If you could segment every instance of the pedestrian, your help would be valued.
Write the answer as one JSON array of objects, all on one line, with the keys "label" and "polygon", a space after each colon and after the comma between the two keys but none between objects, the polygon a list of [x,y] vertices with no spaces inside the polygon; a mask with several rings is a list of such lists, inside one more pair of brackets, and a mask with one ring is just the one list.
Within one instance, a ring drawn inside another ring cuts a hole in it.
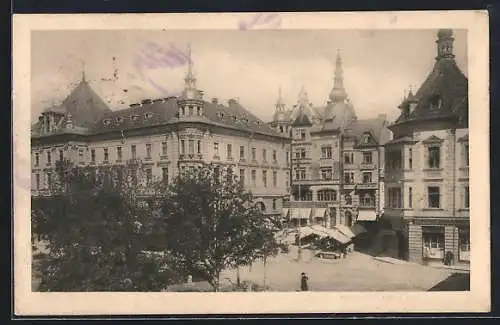
[{"label": "pedestrian", "polygon": [[308,291],[308,279],[307,275],[303,272],[301,274],[301,291]]}]

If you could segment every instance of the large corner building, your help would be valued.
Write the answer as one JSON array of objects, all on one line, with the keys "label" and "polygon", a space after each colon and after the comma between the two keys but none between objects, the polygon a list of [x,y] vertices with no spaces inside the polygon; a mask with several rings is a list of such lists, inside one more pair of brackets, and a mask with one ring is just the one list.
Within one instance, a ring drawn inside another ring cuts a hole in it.
[{"label": "large corner building", "polygon": [[385,145],[386,162],[385,177],[386,196],[384,217],[388,230],[393,232],[397,243],[395,252],[402,258],[417,262],[434,262],[441,263],[448,252],[453,254],[452,263],[467,263],[469,259],[469,155],[468,132],[468,81],[455,62],[453,48],[453,34],[451,30],[440,30],[437,35],[437,55],[431,72],[415,94],[410,93],[400,106],[401,114],[390,127],[394,139]]}]

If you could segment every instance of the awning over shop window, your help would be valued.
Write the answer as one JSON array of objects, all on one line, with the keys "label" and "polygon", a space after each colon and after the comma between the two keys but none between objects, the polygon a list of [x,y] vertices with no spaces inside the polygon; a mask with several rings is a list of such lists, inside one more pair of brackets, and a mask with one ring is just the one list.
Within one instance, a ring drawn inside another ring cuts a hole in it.
[{"label": "awning over shop window", "polygon": [[339,230],[339,231],[345,235],[350,238],[354,238],[356,235],[350,228],[344,225],[339,225],[335,227]]},{"label": "awning over shop window", "polygon": [[370,211],[372,210],[367,211],[363,210],[360,210],[358,214],[357,221],[375,221],[377,220],[377,216],[375,211]]},{"label": "awning over shop window", "polygon": [[294,208],[290,209],[290,218],[293,219],[309,219],[311,214],[311,209],[309,208]]},{"label": "awning over shop window", "polygon": [[316,218],[324,218],[326,213],[326,208],[315,208],[313,213],[313,217]]},{"label": "awning over shop window", "polygon": [[364,227],[360,224],[356,223],[352,228],[353,233],[357,236],[361,234],[366,233],[368,232],[365,227]]},{"label": "awning over shop window", "polygon": [[289,209],[287,208],[283,208],[282,213],[282,217],[287,218],[289,215]]}]

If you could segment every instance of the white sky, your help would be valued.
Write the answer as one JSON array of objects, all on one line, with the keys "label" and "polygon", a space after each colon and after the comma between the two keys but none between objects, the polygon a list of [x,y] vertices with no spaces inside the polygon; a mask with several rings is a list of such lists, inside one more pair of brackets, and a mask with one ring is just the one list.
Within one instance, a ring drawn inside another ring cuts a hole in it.
[{"label": "white sky", "polygon": [[[296,103],[300,89],[303,84],[308,92],[310,101],[316,106],[324,105],[333,84],[334,61],[339,48],[343,62],[345,87],[359,118],[373,117],[379,114],[387,114],[389,119],[394,119],[398,112],[397,106],[410,85],[418,88],[432,68],[436,52],[435,46],[436,30],[378,30],[374,31],[338,30],[315,30],[177,31],[38,31],[32,33],[32,120],[46,107],[61,101],[81,79],[82,61],[85,62],[86,77],[95,91],[107,102],[111,109],[121,108],[142,99],[168,96],[143,79],[134,65],[134,60],[149,43],[154,43],[167,50],[172,45],[184,51],[187,44],[191,43],[198,88],[204,91],[206,100],[217,96],[221,102],[231,98],[239,98],[241,104],[265,121],[270,121],[280,86],[285,104],[288,108]],[[182,89],[186,65],[174,67],[143,68],[143,75],[173,94]],[[465,30],[455,30],[455,46],[456,62],[467,76],[467,47]],[[116,68],[117,78],[112,77]]]}]

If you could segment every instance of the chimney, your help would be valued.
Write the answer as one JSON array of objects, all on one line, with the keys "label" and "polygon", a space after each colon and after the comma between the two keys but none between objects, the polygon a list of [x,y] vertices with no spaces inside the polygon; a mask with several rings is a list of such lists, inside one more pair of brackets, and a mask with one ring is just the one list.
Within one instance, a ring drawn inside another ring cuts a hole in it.
[{"label": "chimney", "polygon": [[218,104],[218,98],[217,97],[213,97],[211,100],[212,103],[214,104]]},{"label": "chimney", "polygon": [[228,100],[228,105],[230,105],[228,106],[233,105],[237,103],[236,99],[232,98]]}]

